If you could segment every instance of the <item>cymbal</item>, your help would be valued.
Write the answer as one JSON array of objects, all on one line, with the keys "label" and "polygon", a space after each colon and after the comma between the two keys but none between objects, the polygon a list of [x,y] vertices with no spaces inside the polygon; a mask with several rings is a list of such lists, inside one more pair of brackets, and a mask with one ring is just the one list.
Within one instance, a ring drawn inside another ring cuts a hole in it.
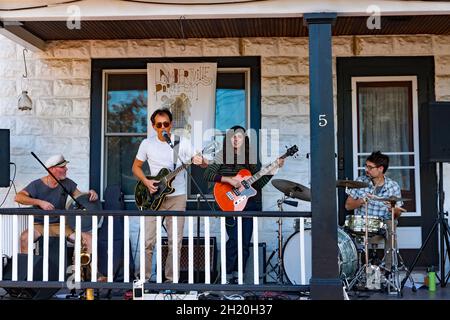
[{"label": "cymbal", "polygon": [[337,180],[336,185],[336,187],[356,188],[365,188],[369,186],[369,184],[365,182],[350,180]]},{"label": "cymbal", "polygon": [[278,179],[273,179],[271,182],[274,187],[285,194],[287,196],[298,199],[306,201],[311,201],[311,196],[310,189],[302,185],[288,180]]},{"label": "cymbal", "polygon": [[371,198],[371,200],[381,201],[385,202],[389,202],[410,201],[413,199],[407,198],[401,198],[393,196],[385,198],[381,198],[375,197]]}]

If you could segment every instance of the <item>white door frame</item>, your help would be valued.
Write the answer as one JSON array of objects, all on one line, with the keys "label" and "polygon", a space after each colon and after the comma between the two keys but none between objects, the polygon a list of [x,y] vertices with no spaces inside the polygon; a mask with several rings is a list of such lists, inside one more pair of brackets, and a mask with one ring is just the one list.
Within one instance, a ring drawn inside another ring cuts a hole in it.
[{"label": "white door frame", "polygon": [[385,153],[388,155],[414,155],[414,167],[410,166],[400,167],[389,167],[393,169],[414,169],[415,179],[415,188],[416,212],[411,212],[403,213],[402,216],[408,217],[421,216],[421,207],[420,162],[418,111],[417,76],[372,76],[370,77],[352,77],[351,81],[352,87],[352,135],[353,151],[353,169],[354,177],[358,177],[358,170],[362,169],[362,167],[358,167],[358,156],[363,155],[368,155],[370,154],[356,152],[358,144],[357,119],[357,83],[364,82],[406,82],[410,81],[412,84],[413,132],[413,140],[414,152]]}]

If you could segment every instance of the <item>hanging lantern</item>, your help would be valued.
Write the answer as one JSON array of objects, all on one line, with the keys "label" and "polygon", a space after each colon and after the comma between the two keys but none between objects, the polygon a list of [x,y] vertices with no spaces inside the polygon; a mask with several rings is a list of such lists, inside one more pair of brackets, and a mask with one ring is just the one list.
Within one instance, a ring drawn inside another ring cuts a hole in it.
[{"label": "hanging lantern", "polygon": [[[18,109],[22,111],[32,110],[32,101],[30,97],[29,98],[28,93],[27,91],[22,89],[22,92],[19,98],[18,103]],[[22,80],[27,78],[28,74],[27,71],[27,67],[25,57],[25,51],[27,51],[27,49],[24,49],[23,52],[24,65],[25,73]]]},{"label": "hanging lantern", "polygon": [[31,110],[32,108],[32,101],[30,97],[28,96],[28,92],[26,91],[22,91],[18,101],[18,109],[22,111]]}]

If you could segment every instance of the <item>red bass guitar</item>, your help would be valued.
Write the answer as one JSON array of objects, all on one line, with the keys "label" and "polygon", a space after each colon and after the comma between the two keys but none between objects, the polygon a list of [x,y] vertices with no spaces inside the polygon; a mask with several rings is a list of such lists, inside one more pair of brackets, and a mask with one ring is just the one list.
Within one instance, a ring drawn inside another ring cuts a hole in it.
[{"label": "red bass guitar", "polygon": [[[241,187],[236,188],[229,184],[220,182],[215,183],[213,192],[216,201],[222,211],[242,211],[246,206],[248,199],[256,195],[257,191],[252,186],[252,184],[273,169],[278,166],[278,159],[265,167],[255,174],[253,176],[250,171],[246,169],[240,170],[234,178],[241,182]],[[286,153],[279,157],[279,158],[283,159],[289,156],[291,156],[298,152],[298,147],[295,145],[287,149]]]}]

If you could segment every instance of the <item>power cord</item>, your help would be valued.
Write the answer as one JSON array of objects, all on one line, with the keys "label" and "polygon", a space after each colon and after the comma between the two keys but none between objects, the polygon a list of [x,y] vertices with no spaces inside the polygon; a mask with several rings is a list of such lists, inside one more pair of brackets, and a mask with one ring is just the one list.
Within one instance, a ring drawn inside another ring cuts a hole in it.
[{"label": "power cord", "polygon": [[244,297],[242,295],[236,294],[232,294],[234,295],[226,296],[228,295],[223,295],[224,300],[244,300]]},{"label": "power cord", "polygon": [[[15,194],[17,195],[17,190],[13,179],[12,182],[11,182],[13,186]],[[18,207],[21,208],[21,207],[20,203],[17,203]]]},{"label": "power cord", "polygon": [[[5,202],[14,184],[14,190],[16,191],[15,185],[14,183],[16,175],[17,168],[15,163],[11,162],[9,164],[14,166],[14,172],[12,180],[10,180],[11,182],[7,192],[1,204],[0,205],[1,208]],[[17,195],[17,192],[16,193]]]}]

